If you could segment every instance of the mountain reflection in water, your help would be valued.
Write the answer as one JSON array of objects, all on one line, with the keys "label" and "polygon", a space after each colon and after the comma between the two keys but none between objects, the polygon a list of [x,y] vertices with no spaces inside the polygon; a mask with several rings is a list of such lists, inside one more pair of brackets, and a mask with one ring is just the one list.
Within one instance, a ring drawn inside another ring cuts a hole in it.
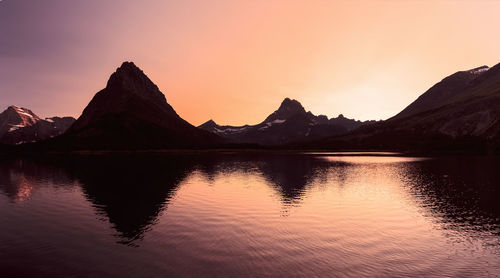
[{"label": "mountain reflection in water", "polygon": [[[495,157],[463,157],[419,158],[401,157],[384,154],[380,156],[341,156],[314,154],[218,154],[196,155],[97,155],[5,160],[0,163],[0,195],[10,200],[0,204],[5,213],[10,208],[44,199],[43,207],[52,207],[65,198],[59,210],[42,216],[38,219],[71,223],[70,215],[72,209],[88,218],[92,217],[78,199],[80,193],[91,205],[95,218],[114,229],[115,242],[145,253],[141,258],[154,261],[156,256],[167,256],[172,262],[156,269],[152,266],[149,274],[160,277],[167,270],[173,275],[201,274],[210,269],[208,275],[229,274],[258,274],[274,276],[288,274],[290,270],[299,275],[325,274],[332,270],[342,271],[341,276],[380,274],[475,274],[481,266],[488,274],[497,273],[499,265],[500,189],[499,159]],[[468,248],[464,242],[472,240],[475,252],[481,252],[479,263],[469,258],[467,262],[479,268],[464,265],[464,269],[457,268],[458,261],[445,266],[452,255],[436,256],[436,261],[419,261],[439,250],[432,244],[446,248],[458,247],[446,241],[458,241],[461,249]],[[17,218],[1,217],[12,230],[29,230],[29,223],[23,223],[22,216],[12,212]],[[101,227],[89,220],[86,232],[89,236]],[[200,262],[194,269],[173,266],[191,261]],[[16,248],[6,243],[0,257],[11,256],[9,247]],[[414,265],[395,271],[397,266],[413,261]],[[5,238],[16,236],[0,232],[0,245]],[[107,273],[112,276],[135,276],[131,273]],[[248,266],[263,263],[253,271],[245,272]],[[232,264],[232,255],[245,259]],[[92,254],[92,244],[86,243],[87,253]],[[108,246],[110,254],[123,252]],[[5,269],[16,270],[16,264],[10,263]],[[354,262],[372,265],[364,269]],[[156,249],[164,245],[177,250]],[[390,240],[404,242],[394,247]],[[66,191],[78,194],[65,197]],[[75,208],[63,204],[75,202]],[[73,239],[85,242],[86,238]]]}]

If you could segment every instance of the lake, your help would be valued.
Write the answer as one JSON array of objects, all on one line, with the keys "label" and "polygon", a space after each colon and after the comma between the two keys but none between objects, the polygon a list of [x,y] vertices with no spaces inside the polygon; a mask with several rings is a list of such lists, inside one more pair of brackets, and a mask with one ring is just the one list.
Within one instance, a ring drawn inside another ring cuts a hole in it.
[{"label": "lake", "polygon": [[60,157],[1,159],[0,166],[0,277],[291,277],[367,277],[379,276],[443,277],[495,277],[500,275],[500,157],[410,157],[389,153],[370,154],[360,153],[263,153],[246,153],[80,155]]}]

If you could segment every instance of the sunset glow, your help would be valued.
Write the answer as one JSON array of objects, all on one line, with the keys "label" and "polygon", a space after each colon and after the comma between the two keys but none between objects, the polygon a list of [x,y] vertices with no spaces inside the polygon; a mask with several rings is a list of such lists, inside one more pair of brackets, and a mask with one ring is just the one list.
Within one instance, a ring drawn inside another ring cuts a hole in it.
[{"label": "sunset glow", "polygon": [[195,126],[213,118],[219,124],[254,124],[262,121],[286,96],[300,101],[307,110],[332,117],[341,113],[353,119],[385,119],[397,113],[431,86],[446,76],[460,69],[464,70],[484,65],[492,66],[499,62],[500,39],[497,35],[500,27],[500,2],[494,1],[314,1],[162,1],[158,0],[136,1],[117,1],[5,0],[0,2],[0,105],[2,109],[13,104],[30,108],[42,117],[67,115],[78,117],[93,95],[105,86],[109,75],[125,60],[134,61],[159,87],[178,114]]}]

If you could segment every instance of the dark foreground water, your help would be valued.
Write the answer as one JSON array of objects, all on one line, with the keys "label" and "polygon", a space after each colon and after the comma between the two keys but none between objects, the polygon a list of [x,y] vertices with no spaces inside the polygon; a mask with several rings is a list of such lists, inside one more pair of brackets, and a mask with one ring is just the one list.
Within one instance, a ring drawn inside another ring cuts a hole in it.
[{"label": "dark foreground water", "polygon": [[294,155],[290,154],[206,154],[194,155],[91,156],[86,157],[4,160],[0,161],[0,277],[204,277],[208,276],[335,277],[411,276],[416,277],[495,277],[500,275],[500,159],[492,157],[417,158],[392,156],[342,156],[315,154]]}]

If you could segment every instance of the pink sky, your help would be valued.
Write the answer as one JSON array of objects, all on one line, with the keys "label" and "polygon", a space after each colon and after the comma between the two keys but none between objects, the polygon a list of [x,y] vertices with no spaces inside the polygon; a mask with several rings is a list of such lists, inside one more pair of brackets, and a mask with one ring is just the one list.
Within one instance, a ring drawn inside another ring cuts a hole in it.
[{"label": "pink sky", "polygon": [[5,0],[0,2],[0,109],[12,104],[29,108],[41,116],[65,115],[78,116],[96,92],[104,87],[110,74],[125,60],[134,61],[160,88],[169,102],[183,118],[196,125],[210,119],[222,124],[256,124],[276,109],[285,97],[295,98],[315,114],[324,114],[330,117],[341,114],[358,119],[385,119],[397,113],[431,86],[446,76],[457,71],[500,62],[500,2],[494,1],[266,1],[166,1],[155,0],[135,1],[88,0],[82,1],[51,0]]}]

